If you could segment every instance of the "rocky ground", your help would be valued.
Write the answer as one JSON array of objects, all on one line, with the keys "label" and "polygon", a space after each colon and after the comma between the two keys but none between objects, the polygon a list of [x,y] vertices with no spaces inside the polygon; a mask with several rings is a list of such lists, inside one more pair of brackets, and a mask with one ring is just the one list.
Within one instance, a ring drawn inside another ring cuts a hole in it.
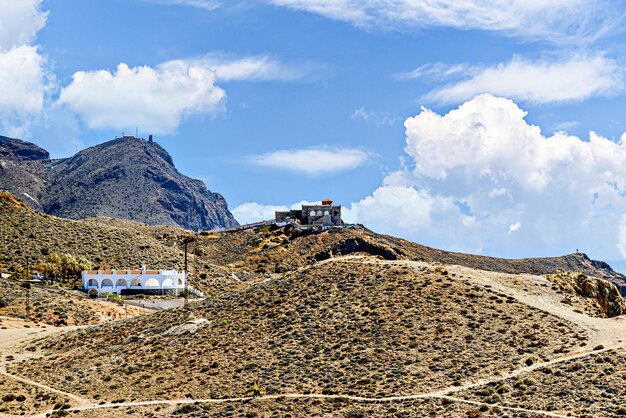
[{"label": "rocky ground", "polygon": [[365,263],[358,259],[354,261],[325,263],[206,301],[197,314],[208,321],[179,334],[173,326],[186,322],[190,310],[177,310],[89,328],[35,346],[36,350],[46,353],[45,359],[12,366],[11,372],[30,378],[36,377],[62,390],[105,401],[133,401],[146,398],[216,398],[245,396],[254,380],[258,379],[267,393],[302,393],[343,394],[376,397],[403,395],[456,385],[548,359],[586,344],[588,337],[586,331],[569,322],[523,304],[501,292],[473,284],[462,276],[454,277],[443,267],[412,267],[379,262]]},{"label": "rocky ground", "polygon": [[626,350],[622,348],[605,351],[598,347],[599,352],[583,358],[575,359],[559,364],[540,368],[530,373],[510,379],[503,380],[460,393],[459,396],[465,399],[481,401],[505,406],[530,408],[547,411],[558,411],[563,414],[580,417],[603,417],[626,416]]},{"label": "rocky ground", "polygon": [[538,418],[545,415],[527,412],[504,410],[496,406],[475,405],[438,400],[414,400],[392,403],[360,403],[340,398],[328,400],[322,399],[280,399],[261,401],[249,400],[225,404],[195,403],[180,405],[135,406],[82,411],[77,411],[71,415],[77,417],[112,418],[120,416],[141,417],[170,417],[174,416],[207,417],[317,417],[361,418],[380,417],[406,418],[413,417],[439,417],[530,418]]},{"label": "rocky ground", "polygon": [[626,290],[626,279],[621,275],[611,270],[609,266],[589,259],[583,254],[574,254],[561,257],[535,259],[507,260],[481,256],[448,252],[419,245],[400,239],[371,232],[363,228],[328,230],[321,233],[311,233],[288,226],[284,227],[269,226],[252,228],[236,232],[203,232],[196,236],[191,232],[172,226],[149,226],[137,222],[100,217],[77,221],[63,219],[33,211],[21,201],[8,193],[0,192],[0,236],[9,238],[0,240],[0,269],[13,271],[23,269],[28,256],[32,265],[54,252],[85,256],[95,268],[137,268],[143,261],[151,268],[184,269],[183,240],[189,238],[195,239],[189,246],[188,267],[191,285],[206,293],[245,287],[249,284],[304,267],[333,256],[363,253],[382,257],[388,260],[413,260],[464,266],[477,269],[515,274],[528,273],[537,275],[552,274],[559,268],[571,272],[580,271],[586,275],[606,279]]},{"label": "rocky ground", "polygon": [[[195,320],[189,320],[192,308],[163,311],[144,317],[80,328],[43,339],[32,339],[19,349],[11,347],[17,358],[6,362],[8,373],[68,398],[67,409],[57,409],[53,416],[65,415],[99,417],[128,416],[319,416],[338,417],[385,416],[518,417],[553,416],[616,416],[622,412],[626,323],[623,317],[608,319],[589,317],[578,306],[562,303],[563,295],[557,285],[540,276],[495,273],[463,267],[402,260],[390,261],[368,255],[329,259],[276,277],[268,277],[243,288],[214,295],[195,311]],[[259,381],[263,397],[250,402],[252,381]]]},{"label": "rocky ground", "polygon": [[[13,279],[0,279],[0,316],[16,318],[30,319],[34,326],[52,326],[87,325],[123,319],[127,316],[132,317],[149,314],[153,311],[133,306],[125,307],[115,302],[99,301],[88,298],[86,294],[80,291],[67,289],[59,286],[32,285],[30,291],[20,286],[21,282]],[[5,325],[0,317],[0,329]]]}]

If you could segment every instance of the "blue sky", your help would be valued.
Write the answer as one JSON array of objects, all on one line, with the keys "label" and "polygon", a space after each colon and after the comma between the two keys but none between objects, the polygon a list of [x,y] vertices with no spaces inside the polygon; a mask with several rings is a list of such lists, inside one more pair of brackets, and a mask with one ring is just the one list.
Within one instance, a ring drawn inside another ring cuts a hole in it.
[{"label": "blue sky", "polygon": [[241,222],[270,217],[273,210],[328,197],[345,206],[345,220],[362,222],[371,228],[441,248],[508,257],[556,255],[580,250],[600,259],[617,259],[626,257],[626,147],[619,141],[624,131],[624,34],[621,30],[625,8],[617,2],[572,0],[529,1],[437,0],[274,0],[242,1],[184,0],[0,1],[0,108],[0,133],[32,140],[59,158],[138,128],[141,137],[151,133],[172,154],[179,171],[205,181],[209,189],[222,193]]}]

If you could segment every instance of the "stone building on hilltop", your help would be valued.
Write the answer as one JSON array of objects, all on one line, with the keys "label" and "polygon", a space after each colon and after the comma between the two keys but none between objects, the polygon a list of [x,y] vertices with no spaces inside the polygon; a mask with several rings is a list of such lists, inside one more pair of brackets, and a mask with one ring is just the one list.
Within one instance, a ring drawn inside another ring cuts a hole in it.
[{"label": "stone building on hilltop", "polygon": [[328,199],[321,201],[322,205],[303,205],[301,210],[280,211],[276,211],[275,216],[275,222],[294,222],[301,225],[337,226],[344,224],[341,218],[341,206],[333,206],[333,201]]}]

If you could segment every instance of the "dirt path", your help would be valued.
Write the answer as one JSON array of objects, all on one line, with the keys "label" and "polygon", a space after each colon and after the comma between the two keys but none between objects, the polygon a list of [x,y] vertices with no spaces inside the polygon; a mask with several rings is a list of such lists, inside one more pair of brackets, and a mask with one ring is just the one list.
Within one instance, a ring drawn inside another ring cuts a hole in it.
[{"label": "dirt path", "polygon": [[[77,326],[67,327],[23,328],[25,327],[15,327],[4,329],[0,329],[0,375],[28,385],[34,386],[66,397],[76,406],[88,404],[92,401],[73,394],[62,391],[35,381],[11,374],[6,371],[6,367],[8,362],[7,356],[12,356],[13,360],[10,362],[17,362],[38,356],[37,354],[24,350],[28,345],[36,340],[57,334],[81,328]],[[15,417],[12,415],[0,413],[0,418],[10,418]],[[45,416],[45,412],[41,416]]]},{"label": "dirt path", "polygon": [[[297,393],[289,393],[287,394],[282,394],[262,396],[253,400],[257,402],[286,399],[320,399],[324,400],[335,399],[340,399],[363,403],[382,403],[435,398],[442,399],[479,406],[487,406],[491,408],[496,405],[481,402],[462,399],[444,395],[440,396],[434,396],[427,394],[412,395],[395,397],[377,398],[372,398],[348,395],[299,394]],[[84,405],[68,409],[68,411],[85,411],[101,409],[143,406],[156,406],[160,405],[175,406],[189,404],[200,404],[204,403],[215,404],[229,403],[250,401],[254,398],[246,397],[241,397],[237,398],[207,399],[154,400],[119,403],[112,403]],[[530,413],[551,417],[566,417],[568,416],[552,412],[527,409],[523,408],[502,406],[497,405],[500,409],[510,411]]]},{"label": "dirt path", "polygon": [[[529,413],[551,417],[563,417],[568,416],[553,412],[535,410],[491,404],[454,397],[455,393],[529,373],[539,368],[581,358],[612,349],[626,346],[626,318],[622,317],[607,319],[594,318],[574,312],[570,306],[561,303],[563,296],[552,290],[550,282],[539,276],[526,275],[520,276],[484,271],[479,271],[459,266],[445,265],[451,279],[459,280],[510,296],[522,303],[548,313],[580,327],[588,333],[589,339],[585,346],[576,348],[573,352],[545,362],[540,362],[508,372],[503,372],[493,377],[466,382],[460,386],[453,386],[439,390],[411,395],[375,398],[347,395],[300,394],[296,393],[269,395],[257,398],[257,401],[278,400],[286,398],[293,399],[343,399],[364,403],[397,402],[424,399],[441,399],[479,406],[497,407],[505,411]],[[4,375],[69,397],[76,404],[68,411],[84,411],[100,409],[138,406],[165,405],[173,406],[196,403],[209,403],[216,404],[249,401],[249,397],[217,399],[148,400],[132,402],[96,404],[89,400],[25,379],[7,374],[4,367],[4,360],[0,360],[0,372]],[[65,329],[26,329],[14,330],[0,330],[0,353],[3,359],[6,352],[15,355],[15,346],[46,336],[56,333]],[[358,256],[349,256],[324,260],[316,265],[334,262],[379,263],[408,266],[417,270],[434,268],[433,264],[403,260],[397,261],[387,261]],[[35,417],[46,417],[44,412]]]}]

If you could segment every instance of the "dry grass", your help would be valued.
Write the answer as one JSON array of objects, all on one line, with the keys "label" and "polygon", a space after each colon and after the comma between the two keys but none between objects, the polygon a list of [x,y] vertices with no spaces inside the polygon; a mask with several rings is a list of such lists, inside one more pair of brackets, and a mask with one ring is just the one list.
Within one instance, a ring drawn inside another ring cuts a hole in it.
[{"label": "dry grass", "polygon": [[626,416],[626,358],[626,351],[621,349],[602,352],[586,357],[538,369],[525,375],[468,391],[458,395],[469,399],[494,402],[507,406],[522,406],[526,408],[546,410],[579,417],[605,417]]},{"label": "dry grass", "polygon": [[425,269],[417,273],[408,267],[344,262],[332,263],[290,274],[283,278],[222,295],[206,302],[199,313],[210,322],[193,333],[173,334],[167,331],[175,325],[185,322],[188,312],[181,309],[94,327],[39,345],[38,352],[48,354],[45,359],[12,366],[12,372],[43,381],[60,389],[100,400],[163,398],[217,398],[241,396],[248,392],[252,381],[258,379],[266,393],[312,393],[378,396],[402,395],[443,387],[521,367],[530,359],[543,359],[577,345],[586,338],[582,331],[545,313],[521,304],[501,294],[448,277],[443,269]]},{"label": "dry grass", "polygon": [[[28,318],[33,321],[34,325],[49,325],[56,326],[96,324],[125,318],[126,314],[124,307],[113,302],[97,301],[88,298],[85,293],[56,286],[33,285],[29,292],[20,286],[21,282],[10,279],[0,279],[0,316],[23,318]],[[129,317],[148,314],[153,312],[129,305],[127,312]],[[30,293],[30,311],[26,311],[27,293]],[[0,328],[4,326],[0,319]]]},{"label": "dry grass", "polygon": [[56,405],[60,406],[65,404],[70,400],[62,396],[40,388],[25,384],[4,376],[0,376],[0,414],[4,413],[14,415],[29,415],[44,412],[51,409]]},{"label": "dry grass", "polygon": [[372,418],[377,417],[381,418],[438,417],[461,418],[539,418],[543,415],[527,413],[520,413],[505,411],[496,406],[486,407],[469,405],[460,403],[437,400],[419,400],[396,403],[361,403],[339,399],[328,400],[303,399],[302,400],[285,399],[266,401],[250,401],[231,403],[219,405],[209,404],[191,404],[175,406],[150,406],[122,407],[114,409],[91,410],[80,413],[71,413],[73,417],[88,418],[115,418],[120,416],[153,418],[164,417],[262,417],[267,418],[276,417]]}]

